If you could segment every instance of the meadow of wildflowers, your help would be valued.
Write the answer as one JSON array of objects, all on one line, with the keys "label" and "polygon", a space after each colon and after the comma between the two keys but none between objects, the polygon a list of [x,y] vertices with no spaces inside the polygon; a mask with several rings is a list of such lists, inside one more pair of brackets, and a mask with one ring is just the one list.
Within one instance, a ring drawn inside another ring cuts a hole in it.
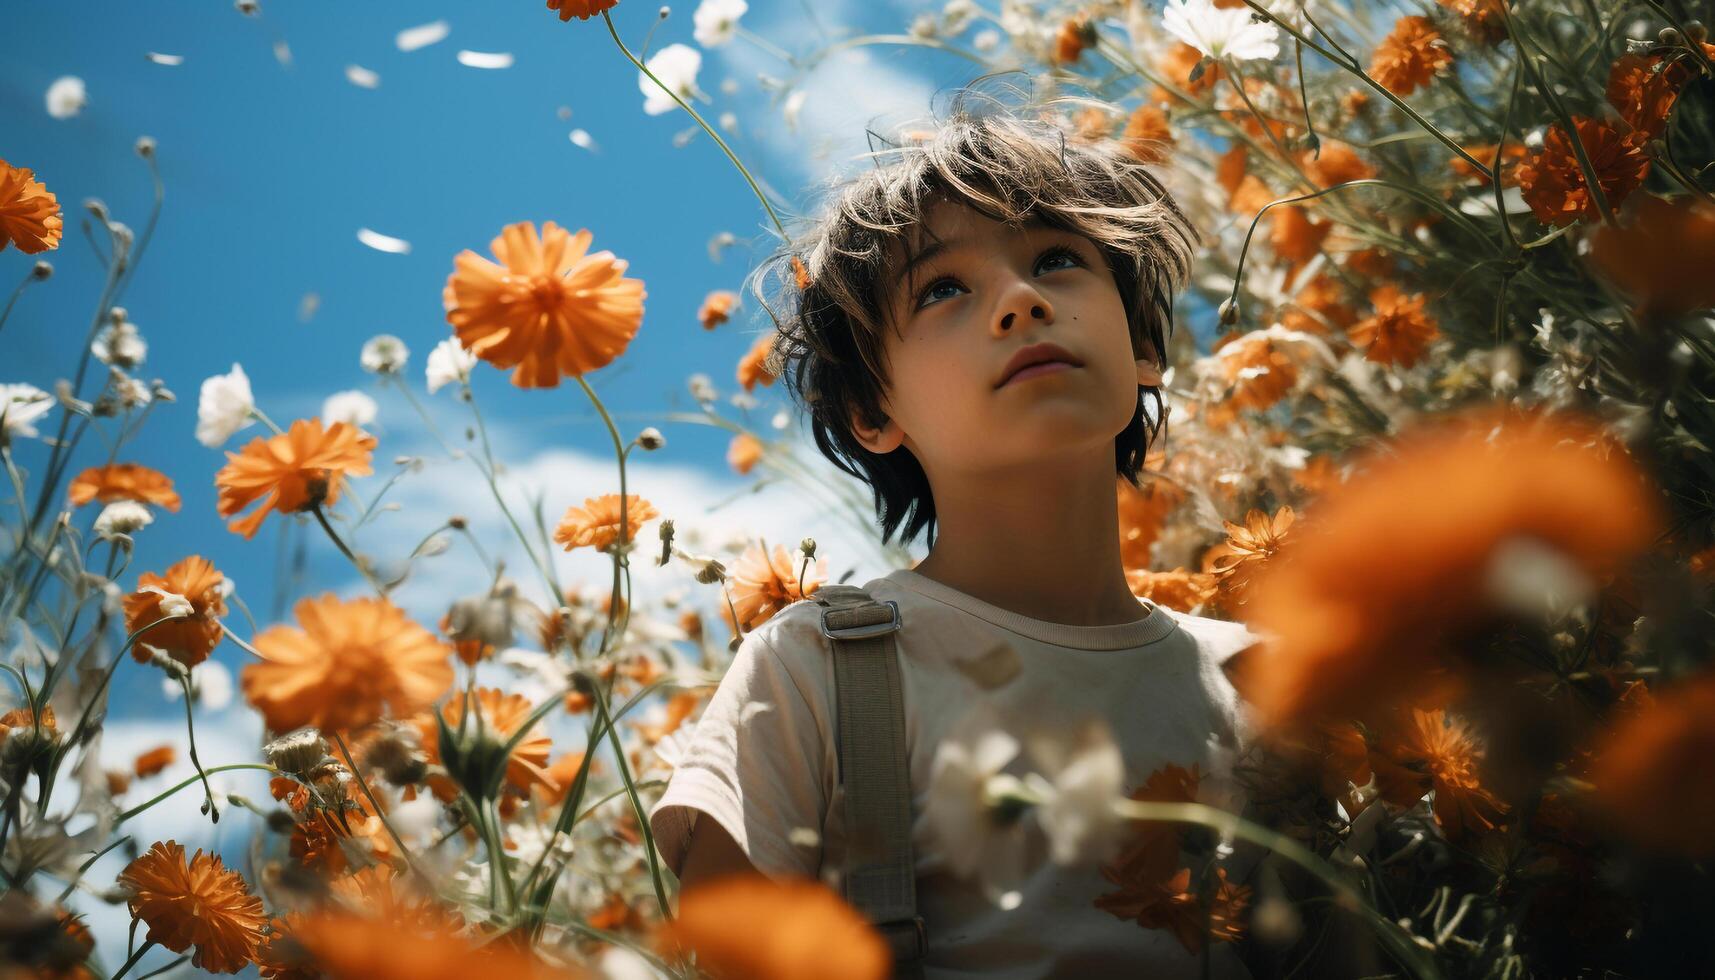
[{"label": "meadow of wildflowers", "polygon": [[[1126,573],[1134,594],[1184,612],[1242,621],[1266,638],[1231,666],[1259,735],[1221,777],[1169,767],[1126,795],[1099,740],[1030,781],[994,779],[995,732],[943,747],[962,867],[1005,863],[1019,821],[1037,822],[1061,862],[1092,860],[1091,833],[1120,839],[1095,914],[1167,931],[1194,953],[1236,942],[1257,974],[1466,977],[1707,975],[1715,966],[1707,919],[1715,903],[1715,627],[1715,59],[1710,4],[1678,0],[1448,0],[1374,4],[1318,0],[951,1],[840,45],[910,47],[1013,75],[1047,97],[1068,141],[1116,141],[1156,166],[1204,237],[1181,316],[1216,328],[1175,332],[1163,391],[1171,423],[1142,490],[1116,485]],[[353,543],[394,486],[369,394],[332,391],[319,415],[274,419],[239,364],[200,385],[195,437],[225,460],[135,459],[126,444],[170,392],[144,375],[149,343],[116,300],[143,264],[163,204],[155,141],[135,145],[158,194],[135,228],[97,204],[79,211],[0,142],[0,352],[18,340],[7,320],[33,303],[68,311],[87,300],[54,294],[53,253],[89,241],[106,277],[75,364],[0,359],[0,670],[0,972],[7,976],[142,976],[170,970],[291,976],[885,976],[885,947],[858,915],[822,884],[732,880],[678,893],[644,818],[742,635],[829,581],[817,536],[697,554],[626,474],[634,453],[672,453],[658,428],[623,431],[588,380],[620,365],[648,319],[649,287],[594,229],[521,219],[445,258],[445,335],[417,368],[400,338],[377,334],[358,353],[377,383],[409,401],[448,389],[469,414],[463,441],[433,431],[512,540],[482,542],[465,518],[449,518],[405,555],[369,555]],[[785,242],[791,201],[774,196],[699,111],[701,46],[766,45],[808,72],[827,52],[744,30],[744,0],[701,0],[693,45],[625,42],[653,22],[623,0],[548,0],[539,30],[602,32],[636,69],[643,114],[687,113]],[[156,567],[133,567],[134,541],[189,481],[213,481],[215,521],[245,541],[290,524],[351,564],[363,594],[306,589],[273,621],[256,622],[231,583],[248,575],[189,553]],[[507,499],[471,378],[497,371],[524,401],[558,388],[587,399],[613,452],[612,485],[532,512]],[[179,691],[194,775],[163,785],[175,749],[142,745],[126,770],[101,763],[109,699],[121,671]],[[245,861],[128,834],[128,821],[183,793],[213,822],[236,809],[259,817]],[[441,600],[438,620],[417,622],[393,597],[415,565],[454,549],[484,565],[490,587]],[[195,741],[199,706],[225,685],[267,732],[242,763],[204,766]],[[801,448],[725,417],[701,394],[699,421],[732,432],[728,463],[737,474],[809,481]],[[631,592],[632,564],[682,565],[704,591],[693,603]],[[124,909],[133,927],[123,959],[97,949],[83,917],[94,902]],[[561,582],[553,556],[583,548],[612,564],[597,597]],[[730,371],[747,391],[774,384],[781,367],[767,331]],[[707,332],[768,317],[723,289],[696,312]],[[870,526],[867,495],[841,492],[823,519]],[[86,95],[74,77],[47,92],[49,114],[76,114]],[[232,794],[213,775],[262,771],[268,798]],[[234,678],[209,657],[223,644],[246,657]],[[1217,784],[1242,783],[1249,805],[1229,813]],[[1265,855],[1242,879],[1227,861],[1240,849]],[[116,879],[91,880],[108,853],[127,858]],[[364,244],[386,252],[409,244],[365,229]],[[527,566],[504,569],[490,555],[516,549]],[[782,82],[787,120],[803,100]]]}]

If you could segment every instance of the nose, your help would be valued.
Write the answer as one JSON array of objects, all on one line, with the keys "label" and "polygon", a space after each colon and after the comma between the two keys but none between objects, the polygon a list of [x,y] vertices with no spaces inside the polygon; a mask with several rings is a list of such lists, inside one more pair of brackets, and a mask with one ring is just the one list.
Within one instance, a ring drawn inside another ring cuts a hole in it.
[{"label": "nose", "polygon": [[1027,281],[1019,281],[1005,294],[997,308],[996,324],[1001,334],[1010,331],[1020,317],[1026,317],[1046,323],[1052,323],[1054,319],[1053,307],[1046,297]]}]

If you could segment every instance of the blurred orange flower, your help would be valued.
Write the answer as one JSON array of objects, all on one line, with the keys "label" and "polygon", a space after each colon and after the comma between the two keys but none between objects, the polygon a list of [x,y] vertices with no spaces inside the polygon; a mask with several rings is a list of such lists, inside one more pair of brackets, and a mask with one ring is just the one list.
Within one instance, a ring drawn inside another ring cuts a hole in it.
[{"label": "blurred orange flower", "polygon": [[187,667],[193,667],[207,659],[223,636],[219,619],[227,613],[223,590],[224,576],[208,560],[197,555],[190,555],[169,567],[163,576],[146,572],[139,576],[139,589],[125,597],[123,602],[127,632],[132,633],[163,618],[161,603],[165,593],[180,595],[190,602],[194,615],[190,618],[162,624],[146,632],[132,647],[132,655],[139,663],[147,663],[151,655],[150,648],[158,649]]},{"label": "blurred orange flower", "polygon": [[1130,114],[1120,138],[1124,146],[1144,164],[1158,164],[1166,162],[1169,157],[1169,152],[1175,143],[1175,138],[1165,112],[1156,105],[1142,104]]},{"label": "blurred orange flower", "polygon": [[1346,182],[1374,177],[1377,171],[1346,144],[1324,138],[1318,153],[1306,150],[1301,156],[1300,161],[1307,174],[1319,187],[1326,188]]},{"label": "blurred orange flower", "polygon": [[[1500,148],[1500,169],[1503,186],[1510,186],[1517,183],[1517,166],[1527,156],[1525,147],[1519,143],[1509,143]],[[1448,163],[1455,176],[1486,186],[1490,183],[1489,177],[1475,168],[1462,157],[1454,156]],[[1478,144],[1465,147],[1466,151],[1482,163],[1485,168],[1494,167],[1498,144]]]},{"label": "blurred orange flower", "polygon": [[575,16],[584,21],[617,5],[618,0],[547,0],[547,9],[557,11],[562,22],[567,22]]},{"label": "blurred orange flower", "polygon": [[467,249],[459,253],[442,293],[446,316],[463,346],[472,354],[502,369],[515,369],[510,380],[519,388],[556,388],[563,376],[581,376],[603,367],[622,354],[642,324],[645,294],[643,281],[622,277],[629,264],[607,251],[590,254],[591,232],[581,229],[574,235],[551,221],[545,222],[539,237],[533,221],[510,224],[489,245],[498,263]]},{"label": "blurred orange flower", "polygon": [[1313,221],[1301,206],[1282,206],[1271,210],[1272,226],[1270,239],[1277,256],[1294,265],[1300,265],[1307,262],[1320,252],[1322,244],[1333,229],[1332,223]]},{"label": "blurred orange flower", "polygon": [[1708,761],[1715,756],[1715,672],[1706,671],[1657,690],[1654,703],[1621,717],[1598,741],[1591,773],[1596,802],[1618,831],[1646,846],[1702,860],[1715,856],[1715,780],[1708,779]]},{"label": "blurred orange flower", "polygon": [[1352,343],[1364,349],[1366,359],[1388,365],[1404,368],[1412,367],[1424,356],[1430,343],[1440,337],[1439,325],[1426,311],[1426,297],[1422,294],[1408,295],[1392,284],[1384,284],[1371,293],[1372,314],[1349,328],[1348,336]]},{"label": "blurred orange flower", "polygon": [[1377,47],[1373,55],[1369,73],[1379,84],[1398,95],[1404,96],[1429,83],[1438,72],[1453,62],[1452,52],[1428,18],[1421,16],[1407,16],[1399,19],[1391,32]]},{"label": "blurred orange flower", "polygon": [[137,756],[134,762],[134,773],[139,778],[148,778],[158,774],[176,760],[176,749],[170,743],[146,751]]},{"label": "blurred orange flower", "polygon": [[1715,268],[1715,206],[1687,197],[1669,201],[1652,195],[1642,198],[1622,228],[1600,227],[1592,236],[1590,260],[1605,277],[1636,298],[1644,314],[1676,315],[1715,305],[1715,278],[1709,271]]},{"label": "blurred orange flower", "polygon": [[344,602],[330,591],[319,598],[302,598],[293,609],[302,629],[278,624],[254,636],[253,644],[264,659],[243,668],[240,683],[247,699],[263,716],[270,731],[284,732],[308,725],[331,732],[357,729],[381,719],[385,707],[403,719],[427,707],[452,684],[453,674],[448,647],[387,600],[363,597]]},{"label": "blurred orange flower", "polygon": [[1661,520],[1658,501],[1639,470],[1599,427],[1574,417],[1483,409],[1426,424],[1400,437],[1393,449],[1370,454],[1342,487],[1331,489],[1315,503],[1316,531],[1298,536],[1289,555],[1265,568],[1252,589],[1245,621],[1269,641],[1256,658],[1249,698],[1266,728],[1342,712],[1356,715],[1411,688],[1448,656],[1444,639],[1498,607],[1491,584],[1498,550],[1525,539],[1553,548],[1595,581],[1649,544]]},{"label": "blurred orange flower", "polygon": [[32,169],[12,166],[0,158],[0,252],[13,243],[25,254],[34,254],[57,248],[62,236],[63,219],[57,199],[35,176]]},{"label": "blurred orange flower", "polygon": [[175,513],[180,509],[181,499],[169,477],[154,469],[135,463],[119,463],[86,469],[73,478],[69,487],[69,499],[72,506],[80,507],[93,501],[104,503],[126,500],[155,504]]},{"label": "blurred orange flower", "polygon": [[752,391],[757,384],[772,385],[777,376],[769,369],[768,358],[772,351],[778,331],[771,331],[759,336],[752,346],[741,359],[736,370],[736,380],[747,392]]},{"label": "blurred orange flower", "polygon": [[[1194,96],[1212,89],[1223,76],[1223,71],[1218,62],[1206,65],[1203,74],[1194,81],[1189,77],[1203,56],[1195,47],[1182,41],[1175,41],[1165,50],[1158,64],[1158,70],[1168,83]],[[1161,103],[1172,102],[1177,98],[1165,88],[1157,86],[1152,94],[1152,100]]]},{"label": "blurred orange flower", "polygon": [[[480,720],[491,740],[501,742],[511,739],[528,719],[534,707],[526,697],[490,688],[476,688],[476,709],[467,722],[468,696],[461,691],[442,705],[441,715],[448,727],[456,733],[464,725],[469,735]],[[527,792],[533,784],[553,791],[553,779],[546,768],[552,745],[551,738],[534,722],[530,731],[513,749],[507,758],[505,781],[521,792]],[[439,748],[439,729],[432,715],[423,712],[415,721],[428,762],[437,766],[444,765]],[[445,776],[430,776],[429,784],[442,802],[451,802],[458,794],[457,783]]]},{"label": "blurred orange flower", "polygon": [[1217,354],[1222,378],[1230,388],[1228,402],[1234,409],[1266,410],[1281,400],[1297,383],[1298,371],[1291,359],[1274,344],[1272,339],[1261,331],[1252,331],[1222,346]]},{"label": "blurred orange flower", "polygon": [[[814,593],[826,577],[826,559],[819,558],[809,564],[801,582],[798,569],[804,564],[800,558],[788,553],[784,545],[776,545],[770,554],[763,545],[751,544],[728,570],[726,583],[733,610],[724,603],[716,603],[722,618],[736,633],[740,624],[745,631],[753,629],[785,607]],[[735,609],[741,623],[732,622]]]},{"label": "blurred orange flower", "polygon": [[1607,100],[1618,112],[1628,126],[1653,138],[1661,135],[1685,77],[1665,67],[1660,57],[1627,53],[1620,56],[1611,66],[1606,91]]},{"label": "blurred orange flower", "polygon": [[765,978],[772,980],[879,980],[892,974],[892,956],[886,942],[857,911],[824,884],[808,879],[773,880],[757,874],[733,874],[684,889],[678,917],[658,930],[656,948],[669,956],[683,950],[696,951],[699,967],[715,976]]},{"label": "blurred orange flower", "polygon": [[376,438],[345,422],[335,422],[325,430],[319,418],[295,420],[285,434],[255,438],[238,453],[227,452],[228,462],[214,478],[219,491],[217,510],[222,517],[231,516],[261,498],[263,503],[257,510],[228,524],[230,530],[252,539],[270,510],[285,514],[307,511],[321,504],[336,503],[347,477],[371,474],[371,452],[377,443]]},{"label": "blurred orange flower", "polygon": [[[1563,227],[1581,219],[1601,217],[1587,186],[1569,135],[1558,122],[1545,131],[1542,148],[1516,167],[1515,175],[1524,198],[1541,223]],[[1626,134],[1605,122],[1585,117],[1574,117],[1577,133],[1610,208],[1617,209],[1628,195],[1642,185],[1652,163],[1642,149],[1647,137],[1637,132]]]},{"label": "blurred orange flower", "polygon": [[1126,572],[1126,581],[1132,594],[1167,608],[1187,613],[1195,614],[1216,595],[1218,581],[1214,574],[1197,572],[1182,568],[1165,571],[1134,570]]},{"label": "blurred orange flower", "polygon": [[302,973],[337,980],[469,980],[473,978],[517,978],[523,980],[593,977],[586,971],[551,966],[527,950],[504,940],[478,944],[450,927],[364,914],[362,910],[355,913],[322,912],[306,916],[294,923],[288,940],[280,951],[281,960],[298,968]]},{"label": "blurred orange flower", "polygon": [[253,962],[266,920],[260,899],[252,895],[242,875],[225,868],[220,857],[197,851],[187,864],[183,848],[171,840],[157,843],[130,864],[117,878],[131,893],[128,903],[131,915],[148,925],[147,940],[179,954],[196,945],[192,966],[213,973],[235,973]]},{"label": "blurred orange flower", "polygon": [[1052,57],[1053,63],[1061,65],[1071,64],[1079,59],[1085,49],[1095,43],[1095,30],[1086,17],[1070,17],[1062,23],[1056,36]]},{"label": "blurred orange flower", "polygon": [[1504,14],[1500,6],[1501,0],[1439,0],[1442,6],[1447,7],[1460,17],[1467,29],[1478,39],[1491,44],[1506,36]]},{"label": "blurred orange flower", "polygon": [[1449,717],[1441,710],[1426,711],[1413,708],[1408,721],[1383,727],[1371,746],[1370,761],[1373,766],[1380,798],[1399,806],[1413,806],[1433,789],[1435,819],[1449,839],[1457,841],[1496,829],[1510,808],[1482,786],[1476,773],[1481,754],[1466,723]]},{"label": "blurred orange flower", "polygon": [[1345,294],[1340,284],[1328,274],[1319,274],[1304,284],[1293,297],[1291,307],[1281,312],[1281,322],[1290,329],[1308,333],[1327,335],[1330,328],[1343,334],[1357,321],[1357,313],[1345,300]]},{"label": "blurred orange flower", "polygon": [[728,320],[739,299],[737,293],[727,290],[715,290],[707,294],[698,312],[698,318],[705,330],[713,330]]},{"label": "blurred orange flower", "polygon": [[[1152,547],[1164,528],[1167,518],[1187,497],[1185,490],[1178,485],[1164,478],[1145,478],[1140,474],[1141,487],[1134,487],[1122,479],[1116,480],[1122,566],[1129,569],[1147,569],[1151,562]],[[1155,467],[1155,460],[1146,460],[1146,467]]]},{"label": "blurred orange flower", "polygon": [[739,433],[730,441],[727,453],[727,462],[734,471],[741,475],[747,475],[761,458],[764,452],[764,445],[751,433]]},{"label": "blurred orange flower", "polygon": [[[591,547],[603,552],[619,539],[621,527],[620,498],[619,494],[606,494],[598,498],[586,498],[583,507],[569,507],[556,527],[553,539],[568,551],[581,547]],[[636,543],[640,525],[660,515],[654,506],[636,494],[627,494],[625,498],[625,535],[628,542]]]}]

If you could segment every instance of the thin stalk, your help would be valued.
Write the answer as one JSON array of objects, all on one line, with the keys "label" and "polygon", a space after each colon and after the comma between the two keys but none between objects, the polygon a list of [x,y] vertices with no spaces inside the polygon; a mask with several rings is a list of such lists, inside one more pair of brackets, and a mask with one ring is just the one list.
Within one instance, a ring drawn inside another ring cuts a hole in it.
[{"label": "thin stalk", "polygon": [[[180,791],[196,783],[202,778],[201,774],[187,778],[178,784],[160,793],[148,801],[121,813],[116,819],[116,823],[122,823],[144,812]],[[267,764],[249,763],[238,763],[211,767],[206,770],[206,774],[215,774],[228,771],[249,770],[264,771],[275,775],[279,775],[279,770]]]},{"label": "thin stalk", "polygon": [[564,593],[553,570],[551,559],[546,560],[538,555],[500,491],[496,478],[491,444],[483,417],[467,382],[464,392],[477,427],[487,465],[483,470],[485,479],[498,506],[507,519],[520,543],[541,575],[557,605],[563,600]]},{"label": "thin stalk", "polygon": [[194,728],[194,713],[192,709],[193,696],[188,671],[180,676],[180,681],[183,691],[189,743],[189,756],[202,782],[212,823],[218,823],[220,814],[212,790],[198,756]]},{"label": "thin stalk", "polygon": [[387,598],[387,590],[376,578],[366,562],[360,560],[347,545],[331,525],[320,503],[313,505],[310,509],[317,521],[344,557],[350,561],[382,598]]},{"label": "thin stalk", "polygon": [[35,279],[34,269],[33,265],[11,294],[3,310],[0,310],[0,330],[3,328],[16,302],[25,288]]},{"label": "thin stalk", "polygon": [[[146,941],[142,946],[136,949],[110,980],[119,980],[156,944],[152,941]],[[133,929],[137,920],[133,918]]]},{"label": "thin stalk", "polygon": [[190,954],[182,955],[163,966],[148,973],[140,975],[136,980],[146,980],[163,974],[181,965],[191,959]]}]

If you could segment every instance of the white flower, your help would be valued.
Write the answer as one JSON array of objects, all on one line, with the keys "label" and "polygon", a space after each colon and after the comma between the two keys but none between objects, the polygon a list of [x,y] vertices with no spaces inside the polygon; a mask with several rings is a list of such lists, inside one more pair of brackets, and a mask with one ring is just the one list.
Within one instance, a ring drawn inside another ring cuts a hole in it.
[{"label": "white flower", "polygon": [[658,115],[676,108],[677,103],[668,93],[669,89],[683,100],[688,100],[697,92],[696,77],[701,65],[702,55],[698,50],[687,45],[675,43],[665,47],[646,62],[646,66],[667,89],[662,88],[643,73],[639,73],[639,86],[646,98],[644,110],[647,114]]},{"label": "white flower", "polygon": [[440,342],[428,356],[425,369],[427,389],[431,395],[447,384],[454,382],[467,383],[471,371],[477,363],[476,356],[463,347],[457,338],[449,338]]},{"label": "white flower", "polygon": [[53,407],[54,401],[48,393],[27,383],[0,384],[0,439],[8,441],[16,437],[35,437],[39,434],[33,424]]},{"label": "white flower", "polygon": [[93,526],[93,531],[97,537],[110,540],[116,535],[130,535],[151,523],[154,518],[147,506],[135,501],[121,500],[107,505],[96,519]]},{"label": "white flower", "polygon": [[64,119],[76,116],[87,104],[88,100],[83,80],[75,76],[62,76],[54,81],[47,90],[45,98],[47,111],[53,118]]},{"label": "white flower", "polygon": [[110,370],[112,374],[111,383],[116,397],[123,408],[132,409],[149,404],[154,397],[149,387],[140,380],[126,375],[116,367]]},{"label": "white flower", "polygon": [[217,448],[224,444],[233,434],[251,424],[254,401],[248,378],[239,364],[234,363],[231,373],[210,377],[203,382],[199,398],[196,437],[200,443],[210,448]]},{"label": "white flower", "polygon": [[134,368],[143,362],[147,353],[147,345],[132,322],[127,319],[110,324],[99,333],[91,345],[92,354],[104,364],[125,368]]},{"label": "white flower", "polygon": [[1227,58],[1237,61],[1275,58],[1279,52],[1277,26],[1253,21],[1250,8],[1215,8],[1211,0],[1169,0],[1163,16],[1163,25],[1168,32],[1208,56],[1216,59]]},{"label": "white flower", "polygon": [[798,89],[788,96],[783,105],[782,113],[789,130],[796,131],[799,118],[803,106],[808,94],[802,89]]},{"label": "white flower", "polygon": [[323,403],[320,416],[324,426],[330,426],[337,422],[345,422],[362,428],[375,420],[379,408],[373,398],[360,391],[348,390],[330,395]]},{"label": "white flower", "polygon": [[705,47],[717,47],[730,42],[736,34],[737,20],[749,9],[746,0],[703,0],[693,15],[695,41]]},{"label": "white flower", "polygon": [[[211,659],[203,662],[190,671],[193,701],[197,705],[210,711],[220,711],[232,702],[234,689],[232,674],[226,666],[215,660]],[[168,700],[174,700],[183,693],[181,683],[170,677],[162,680],[162,690]]]},{"label": "white flower", "polygon": [[1052,860],[1063,865],[1093,865],[1111,857],[1120,842],[1126,822],[1114,812],[1114,802],[1123,795],[1124,761],[1107,728],[1098,723],[1084,729],[1074,745],[1067,745],[1054,738],[1033,742],[1032,754],[1052,776],[1052,784],[1042,784],[1047,799],[1034,811],[1049,839]]},{"label": "white flower", "polygon": [[373,337],[363,345],[360,355],[360,363],[364,370],[378,374],[388,374],[400,372],[408,361],[409,349],[400,338],[386,333]]},{"label": "white flower", "polygon": [[185,596],[165,590],[157,586],[143,586],[138,591],[154,593],[160,596],[159,610],[162,617],[188,616],[194,615],[195,611],[193,606]]},{"label": "white flower", "polygon": [[1019,899],[1016,886],[1022,879],[1027,822],[1021,812],[1003,813],[990,808],[991,785],[1017,784],[1016,778],[1000,772],[1018,755],[1019,742],[1001,728],[993,709],[980,702],[936,748],[924,810],[929,835],[935,840],[951,872],[961,877],[978,877],[986,894],[1004,907],[1014,907]]}]

